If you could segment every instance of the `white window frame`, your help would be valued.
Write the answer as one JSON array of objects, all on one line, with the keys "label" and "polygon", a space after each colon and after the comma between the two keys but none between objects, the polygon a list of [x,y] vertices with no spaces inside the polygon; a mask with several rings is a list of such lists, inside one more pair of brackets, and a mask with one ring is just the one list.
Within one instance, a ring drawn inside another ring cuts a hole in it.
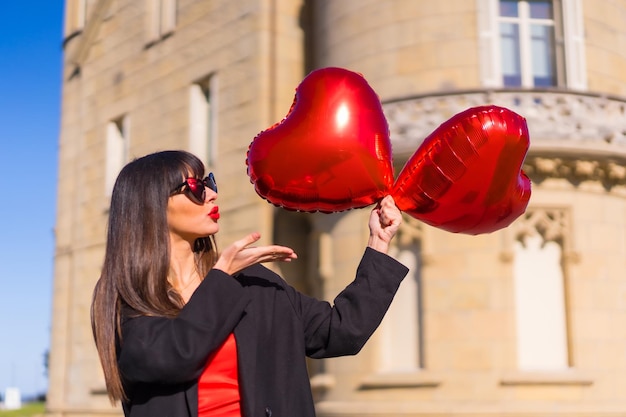
[{"label": "white window frame", "polygon": [[205,165],[210,168],[215,167],[216,163],[217,147],[217,119],[216,115],[217,103],[217,76],[213,74],[191,85],[189,91],[189,150],[201,159]]},{"label": "white window frame", "polygon": [[176,26],[177,16],[177,0],[147,0],[148,20],[148,43],[153,43],[170,34],[173,32]]},{"label": "white window frame", "polygon": [[87,18],[87,0],[68,0],[66,7],[66,16],[65,35],[68,36],[76,32],[82,31],[85,26]]},{"label": "white window frame", "polygon": [[119,173],[128,160],[130,125],[129,117],[125,115],[107,123],[106,128],[105,183],[105,196],[110,197],[116,180]]},{"label": "white window frame", "polygon": [[77,3],[77,9],[75,13],[75,18],[76,28],[79,29],[85,28],[84,27],[86,23],[87,9],[87,0],[75,0]]},{"label": "white window frame", "polygon": [[[564,87],[577,90],[587,90],[586,60],[585,54],[582,0],[560,0],[563,25],[563,35],[565,83]],[[477,0],[479,40],[480,72],[482,85],[486,87],[503,88],[503,83],[501,61],[499,23],[499,0]]]}]

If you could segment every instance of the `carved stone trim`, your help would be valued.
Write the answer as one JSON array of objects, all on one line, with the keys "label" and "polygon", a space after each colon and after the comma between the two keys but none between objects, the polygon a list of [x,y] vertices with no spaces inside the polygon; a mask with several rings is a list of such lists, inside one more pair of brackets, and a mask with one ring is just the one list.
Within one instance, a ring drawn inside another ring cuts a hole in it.
[{"label": "carved stone trim", "polygon": [[524,371],[510,372],[502,376],[500,383],[501,386],[536,386],[540,385],[569,386],[588,386],[593,384],[594,380],[591,375],[579,370],[571,369],[560,371],[545,372],[537,371]]},{"label": "carved stone trim", "polygon": [[403,213],[403,223],[397,233],[395,241],[396,245],[401,246],[405,246],[417,244],[419,245],[423,237],[423,223],[412,217]]},{"label": "carved stone trim", "polygon": [[531,179],[535,183],[540,183],[549,178],[559,178],[568,180],[571,184],[578,185],[585,181],[596,181],[601,183],[605,189],[609,190],[616,186],[622,186],[626,185],[626,167],[614,160],[572,159],[555,157],[551,158],[539,156],[529,156],[526,160],[523,167],[524,171]]},{"label": "carved stone trim", "polygon": [[543,240],[542,244],[549,242],[556,242],[561,248],[562,257],[561,259],[564,264],[575,264],[580,262],[581,254],[572,248],[572,223],[570,209],[564,208],[529,207],[523,215],[516,220],[514,230],[514,239],[525,245],[525,237],[539,235]]},{"label": "carved stone trim", "polygon": [[516,220],[516,232],[515,239],[524,244],[525,237],[530,236],[538,235],[542,237],[544,244],[551,241],[560,244],[565,251],[567,244],[571,241],[570,218],[569,210],[564,208],[543,208],[534,207],[528,208],[525,213]]}]

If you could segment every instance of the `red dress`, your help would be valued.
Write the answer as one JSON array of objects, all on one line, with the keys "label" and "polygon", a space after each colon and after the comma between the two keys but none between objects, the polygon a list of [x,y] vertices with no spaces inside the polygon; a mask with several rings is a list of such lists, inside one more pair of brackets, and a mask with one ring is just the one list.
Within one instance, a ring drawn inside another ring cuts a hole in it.
[{"label": "red dress", "polygon": [[198,384],[198,417],[241,417],[239,388],[238,381],[237,349],[234,334],[231,333],[219,349],[210,356],[205,369],[200,377]]}]

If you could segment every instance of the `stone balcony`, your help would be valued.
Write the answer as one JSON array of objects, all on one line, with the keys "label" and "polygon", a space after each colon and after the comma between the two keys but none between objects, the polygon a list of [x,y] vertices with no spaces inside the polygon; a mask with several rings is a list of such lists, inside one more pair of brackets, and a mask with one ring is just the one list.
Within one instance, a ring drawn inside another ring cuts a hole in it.
[{"label": "stone balcony", "polygon": [[608,189],[616,185],[626,185],[626,99],[604,95],[557,90],[479,90],[410,97],[384,102],[383,108],[389,124],[395,160],[405,160],[412,155],[422,141],[441,124],[456,114],[472,107],[487,105],[496,105],[508,108],[526,118],[528,126],[531,144],[524,166],[525,171],[536,183],[548,177],[562,177],[576,183],[588,180],[598,180]]}]

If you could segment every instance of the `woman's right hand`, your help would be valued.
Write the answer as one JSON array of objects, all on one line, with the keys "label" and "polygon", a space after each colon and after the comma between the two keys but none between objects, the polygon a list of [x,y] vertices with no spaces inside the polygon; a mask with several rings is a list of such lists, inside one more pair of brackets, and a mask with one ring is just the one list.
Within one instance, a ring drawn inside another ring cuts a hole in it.
[{"label": "woman's right hand", "polygon": [[252,265],[259,263],[278,261],[289,262],[292,260],[297,259],[297,255],[294,250],[288,247],[277,245],[260,246],[256,247],[250,245],[259,240],[261,236],[258,232],[254,232],[241,239],[236,241],[222,251],[214,267],[228,274],[232,275]]}]

